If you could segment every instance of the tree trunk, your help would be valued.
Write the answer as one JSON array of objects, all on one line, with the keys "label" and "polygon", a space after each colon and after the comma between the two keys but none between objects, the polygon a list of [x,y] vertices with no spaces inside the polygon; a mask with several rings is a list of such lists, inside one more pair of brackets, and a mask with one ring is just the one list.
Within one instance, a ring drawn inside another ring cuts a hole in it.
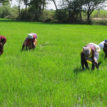
[{"label": "tree trunk", "polygon": [[72,14],[71,16],[71,11],[69,11],[68,22],[71,23],[72,21],[71,22],[72,18],[71,20]]},{"label": "tree trunk", "polygon": [[26,3],[25,9],[27,10],[27,5]]},{"label": "tree trunk", "polygon": [[90,18],[91,14],[88,9],[87,14],[87,23],[90,24],[91,23],[91,19]]},{"label": "tree trunk", "polygon": [[75,18],[75,13],[73,13],[70,11],[69,10],[69,14],[68,21],[70,23],[75,23],[76,19]]},{"label": "tree trunk", "polygon": [[87,22],[91,21],[90,20],[90,16],[91,15],[87,14]]},{"label": "tree trunk", "polygon": [[81,22],[82,20],[82,11],[80,11],[79,16]]},{"label": "tree trunk", "polygon": [[94,10],[94,8],[92,9],[87,11],[87,22],[90,23],[91,23],[91,18],[90,20],[91,15]]},{"label": "tree trunk", "polygon": [[19,16],[20,18],[21,10],[21,0],[19,0],[18,3],[18,8]]},{"label": "tree trunk", "polygon": [[19,16],[20,18],[20,12],[21,14],[20,8],[20,4],[18,7]]},{"label": "tree trunk", "polygon": [[55,6],[56,10],[58,10],[55,0],[52,0]]}]

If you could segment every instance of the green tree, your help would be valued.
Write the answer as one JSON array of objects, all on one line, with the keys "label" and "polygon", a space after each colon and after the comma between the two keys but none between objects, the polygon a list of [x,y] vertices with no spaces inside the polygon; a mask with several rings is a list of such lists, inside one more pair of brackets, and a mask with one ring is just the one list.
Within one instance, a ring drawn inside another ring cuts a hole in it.
[{"label": "green tree", "polygon": [[26,11],[27,9],[28,4],[29,6],[30,1],[31,0],[23,0],[23,1],[25,5]]},{"label": "green tree", "polygon": [[[66,10],[68,13],[68,20],[70,23],[74,23],[82,20],[82,14],[81,16],[82,11],[85,11],[87,18],[87,22],[90,23],[91,21],[90,17],[93,11],[98,8],[101,8],[101,4],[102,4],[106,1],[107,1],[107,0],[61,0],[62,1],[62,5],[61,5],[60,9],[66,9]],[[57,0],[53,0],[55,1]]]},{"label": "green tree", "polygon": [[21,10],[21,6],[22,0],[17,0],[18,4],[18,8],[19,16],[20,18]]},{"label": "green tree", "polygon": [[[85,10],[87,17],[87,22],[90,23],[91,21],[90,17],[93,11],[98,8],[101,8],[101,4],[105,2],[107,0],[85,0],[83,4],[85,4],[83,6],[83,10]],[[99,5],[100,5],[100,6],[99,7]],[[103,6],[103,5],[102,4],[102,6]]]},{"label": "green tree", "polygon": [[35,20],[39,20],[39,19],[43,12],[44,8],[46,4],[46,0],[31,0],[30,5],[30,7],[29,11],[32,16],[32,19]]},{"label": "green tree", "polygon": [[9,5],[9,0],[0,0],[0,4],[1,3],[4,5]]},{"label": "green tree", "polygon": [[56,0],[48,0],[53,2],[57,12],[58,9],[57,4],[56,5]]}]

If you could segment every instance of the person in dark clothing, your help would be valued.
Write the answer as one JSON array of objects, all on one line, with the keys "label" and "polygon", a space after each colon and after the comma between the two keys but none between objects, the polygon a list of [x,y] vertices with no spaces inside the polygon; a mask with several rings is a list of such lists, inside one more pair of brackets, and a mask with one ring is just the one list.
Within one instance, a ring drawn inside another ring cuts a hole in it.
[{"label": "person in dark clothing", "polygon": [[33,33],[32,34],[31,32],[25,40],[22,46],[22,50],[25,50],[23,49],[27,50],[34,49],[36,47],[37,43],[37,34]]},{"label": "person in dark clothing", "polygon": [[104,52],[105,54],[105,56],[104,58],[107,58],[107,40],[102,41],[99,45],[100,47]]},{"label": "person in dark clothing", "polygon": [[0,36],[0,55],[4,54],[3,53],[3,49],[4,45],[6,42],[6,37],[4,36]]}]

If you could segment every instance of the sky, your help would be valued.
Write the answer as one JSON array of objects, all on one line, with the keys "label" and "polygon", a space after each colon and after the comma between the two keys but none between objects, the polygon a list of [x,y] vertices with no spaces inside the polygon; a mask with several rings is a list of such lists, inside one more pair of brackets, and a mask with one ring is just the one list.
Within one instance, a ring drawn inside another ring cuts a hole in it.
[{"label": "sky", "polygon": [[51,2],[47,5],[47,9],[55,9],[55,7],[53,3]]}]

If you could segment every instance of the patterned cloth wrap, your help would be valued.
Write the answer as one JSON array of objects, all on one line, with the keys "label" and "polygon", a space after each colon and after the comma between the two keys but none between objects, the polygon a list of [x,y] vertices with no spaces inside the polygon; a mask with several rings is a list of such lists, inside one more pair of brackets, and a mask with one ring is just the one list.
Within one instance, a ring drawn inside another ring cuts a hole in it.
[{"label": "patterned cloth wrap", "polygon": [[85,59],[92,61],[91,57],[92,55],[92,50],[94,53],[94,58],[97,62],[99,56],[100,48],[99,46],[93,43],[89,43],[88,45],[87,43],[87,47],[89,47],[91,49],[90,56]]}]

